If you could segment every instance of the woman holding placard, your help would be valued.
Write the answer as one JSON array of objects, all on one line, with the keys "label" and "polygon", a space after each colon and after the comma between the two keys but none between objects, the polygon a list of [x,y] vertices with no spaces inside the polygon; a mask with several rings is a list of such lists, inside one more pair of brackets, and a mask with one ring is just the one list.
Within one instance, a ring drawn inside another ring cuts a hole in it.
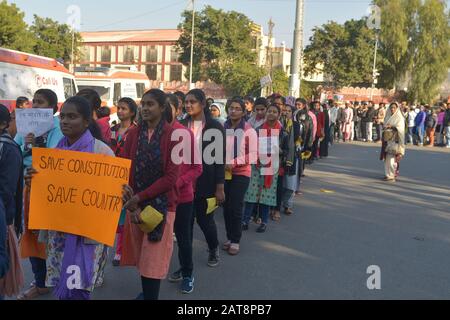
[{"label": "woman holding placard", "polygon": [[[46,286],[55,288],[54,295],[61,300],[88,300],[100,276],[107,257],[107,246],[84,237],[57,231],[48,231],[47,248],[47,273]],[[92,118],[92,111],[88,101],[81,97],[72,97],[65,102],[61,110],[60,117],[61,130],[64,136],[59,142],[56,148],[58,149],[115,156],[112,150],[100,140],[98,128]],[[78,287],[69,287],[69,277],[78,272],[80,282]],[[30,168],[25,178],[26,183],[30,188],[33,175],[38,173],[34,168]],[[40,239],[44,238],[45,232],[41,232]]]},{"label": "woman holding placard", "polygon": [[[123,156],[132,160],[130,179],[130,186],[124,187],[125,208],[129,210],[131,214],[127,215],[124,230],[123,248],[121,266],[136,266],[141,276],[144,300],[157,300],[159,296],[160,283],[167,275],[173,248],[173,230],[176,206],[174,190],[178,177],[179,166],[172,161],[172,150],[177,143],[170,141],[173,129],[163,116],[166,106],[166,95],[162,90],[152,89],[144,94],[141,101],[141,120],[137,127],[130,129],[124,148]],[[162,217],[161,222],[151,231],[145,233],[138,227],[144,223],[142,212],[152,212]]]},{"label": "woman holding placard", "polygon": [[[36,233],[28,230],[28,218],[30,202],[30,188],[24,187],[24,233],[20,242],[21,258],[29,258],[34,276],[34,280],[30,288],[18,297],[19,300],[29,300],[49,293],[50,289],[45,286],[46,273],[47,269],[46,262],[46,255],[45,244],[38,242],[38,237]],[[55,148],[59,142],[63,137],[60,127],[59,118],[55,116],[53,128],[46,133],[38,137],[31,133],[24,137],[20,135],[16,135],[15,140],[21,148],[24,160],[24,165],[25,169],[31,167],[32,161],[32,147]],[[58,99],[56,93],[48,89],[41,89],[35,92],[32,103],[33,109],[52,109],[55,114],[58,109]]]}]

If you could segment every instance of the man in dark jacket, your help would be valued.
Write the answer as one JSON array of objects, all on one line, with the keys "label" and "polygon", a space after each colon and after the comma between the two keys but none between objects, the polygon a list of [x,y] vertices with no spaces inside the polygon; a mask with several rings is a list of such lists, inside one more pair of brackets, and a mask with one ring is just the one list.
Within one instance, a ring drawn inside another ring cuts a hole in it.
[{"label": "man in dark jacket", "polygon": [[373,141],[373,125],[374,119],[376,116],[377,112],[375,109],[372,101],[369,102],[369,103],[365,121],[366,125],[366,135],[368,143]]},{"label": "man in dark jacket", "polygon": [[0,278],[5,276],[9,268],[9,255],[7,249],[7,227],[15,223],[15,230],[18,235],[22,232],[22,219],[21,215],[22,209],[21,205],[22,193],[22,155],[19,147],[14,141],[7,131],[11,118],[9,111],[5,106],[0,104]]}]

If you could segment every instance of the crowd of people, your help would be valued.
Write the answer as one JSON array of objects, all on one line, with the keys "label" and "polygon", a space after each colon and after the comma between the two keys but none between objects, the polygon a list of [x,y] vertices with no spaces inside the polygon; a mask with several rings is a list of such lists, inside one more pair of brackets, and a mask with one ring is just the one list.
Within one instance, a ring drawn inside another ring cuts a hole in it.
[{"label": "crowd of people", "polygon": [[[339,102],[330,108],[330,114],[333,133],[331,138],[337,141],[345,141],[382,142],[382,134],[385,127],[385,121],[387,113],[386,103],[381,103],[376,105],[371,101],[367,102]],[[405,120],[405,126],[406,144],[411,145],[433,147],[433,146],[450,148],[450,137],[448,108],[450,108],[450,104],[442,102],[435,106],[424,104],[413,106],[404,102],[398,106]]]},{"label": "crowd of people", "polygon": [[[211,267],[218,267],[220,248],[233,256],[239,254],[243,232],[249,231],[254,220],[258,234],[267,232],[270,220],[277,222],[284,216],[294,215],[294,198],[301,195],[305,166],[328,156],[330,146],[336,141],[383,141],[382,159],[386,162],[386,180],[393,180],[398,172],[398,164],[404,152],[406,125],[411,123],[410,112],[393,102],[386,111],[384,104],[376,109],[372,103],[357,104],[313,101],[274,94],[267,98],[233,97],[223,106],[206,97],[202,90],[194,89],[185,94],[181,92],[167,94],[155,88],[144,93],[139,106],[131,98],[121,98],[117,106],[118,121],[111,124],[109,108],[103,108],[98,93],[89,89],[82,90],[74,97],[68,98],[59,110],[56,94],[47,88],[36,92],[31,102],[21,96],[17,101],[17,108],[27,107],[52,109],[55,115],[53,128],[41,137],[16,135],[14,116],[4,105],[0,107],[0,294],[8,296],[18,295],[18,300],[29,300],[53,292],[58,299],[88,300],[96,287],[102,286],[109,248],[105,245],[84,237],[57,231],[28,230],[31,183],[38,172],[32,166],[33,147],[52,148],[127,158],[131,160],[130,184],[123,187],[123,209],[119,220],[113,266],[137,266],[142,286],[141,299],[158,300],[161,281],[168,276],[170,282],[180,282],[180,290],[187,295],[194,290],[193,229],[195,220],[204,236],[208,249],[207,265]],[[143,223],[141,212],[150,206],[162,214],[162,222],[148,234],[138,227]],[[450,143],[450,109],[446,106],[445,115],[431,116],[441,133],[436,142],[447,133],[447,147]],[[220,244],[214,211],[210,207],[211,198],[223,210],[227,239]],[[171,138],[175,132],[190,149],[188,160],[179,164],[173,157],[176,140]],[[20,258],[29,259],[35,278],[30,288],[19,294],[24,282]],[[67,287],[67,267],[78,264],[82,273],[81,288]],[[418,144],[424,142],[422,127],[433,137],[433,131],[428,129],[428,118],[419,111],[416,116],[418,127],[413,132]],[[179,269],[169,274],[174,242],[178,247]],[[204,156],[212,150],[213,162]],[[376,139],[372,134],[375,127]]]}]

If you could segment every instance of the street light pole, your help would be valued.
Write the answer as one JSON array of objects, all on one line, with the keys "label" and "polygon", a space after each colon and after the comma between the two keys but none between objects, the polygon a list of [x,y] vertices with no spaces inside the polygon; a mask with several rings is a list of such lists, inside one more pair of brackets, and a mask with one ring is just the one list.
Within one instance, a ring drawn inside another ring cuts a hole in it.
[{"label": "street light pole", "polygon": [[294,34],[294,46],[292,55],[291,60],[291,74],[289,88],[289,96],[300,97],[301,75],[301,66],[303,46],[303,28],[304,6],[304,0],[297,0],[296,5],[296,18]]},{"label": "street light pole", "polygon": [[69,70],[73,73],[75,69],[74,64],[74,44],[75,46],[74,42],[75,42],[74,28],[72,25],[72,40],[71,57],[71,70]]},{"label": "street light pole", "polygon": [[193,59],[194,41],[194,37],[195,17],[195,0],[192,0],[192,26],[191,41],[191,45],[190,64],[190,70],[189,85],[189,89],[193,89],[192,79],[193,77]]},{"label": "street light pole", "polygon": [[373,81],[370,96],[370,100],[374,99],[373,98],[373,92],[375,88],[375,85],[377,81],[377,71],[376,66],[377,58],[378,42],[379,38],[378,39],[378,33],[376,36],[375,49],[374,56],[373,73]]}]

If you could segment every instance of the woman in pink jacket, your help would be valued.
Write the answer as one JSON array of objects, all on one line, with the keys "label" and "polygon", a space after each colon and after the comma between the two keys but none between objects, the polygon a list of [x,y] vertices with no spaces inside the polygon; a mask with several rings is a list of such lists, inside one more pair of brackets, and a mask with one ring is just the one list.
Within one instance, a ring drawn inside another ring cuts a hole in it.
[{"label": "woman in pink jacket", "polygon": [[242,233],[242,220],[244,204],[244,197],[250,183],[251,171],[251,164],[256,163],[257,157],[257,148],[258,140],[256,132],[249,123],[245,121],[246,110],[244,101],[240,99],[231,99],[227,112],[230,118],[224,124],[227,138],[226,143],[225,190],[224,215],[227,239],[223,246],[223,250],[227,251],[231,255],[237,255],[239,252],[240,241]]},{"label": "woman in pink jacket", "polygon": [[194,161],[199,154],[194,142],[194,137],[193,132],[177,122],[176,116],[180,107],[178,99],[175,95],[168,95],[167,100],[166,119],[171,123],[174,130],[174,135],[183,137],[182,143],[187,145],[191,150],[189,159],[183,158],[179,170],[179,177],[176,184],[177,196],[177,202],[176,215],[174,225],[174,230],[178,246],[178,255],[181,268],[170,275],[169,281],[174,282],[181,282],[181,293],[188,294],[194,291],[193,263],[192,254],[192,239],[194,218],[193,211],[194,189],[197,179],[202,173],[202,166],[201,161]]}]

